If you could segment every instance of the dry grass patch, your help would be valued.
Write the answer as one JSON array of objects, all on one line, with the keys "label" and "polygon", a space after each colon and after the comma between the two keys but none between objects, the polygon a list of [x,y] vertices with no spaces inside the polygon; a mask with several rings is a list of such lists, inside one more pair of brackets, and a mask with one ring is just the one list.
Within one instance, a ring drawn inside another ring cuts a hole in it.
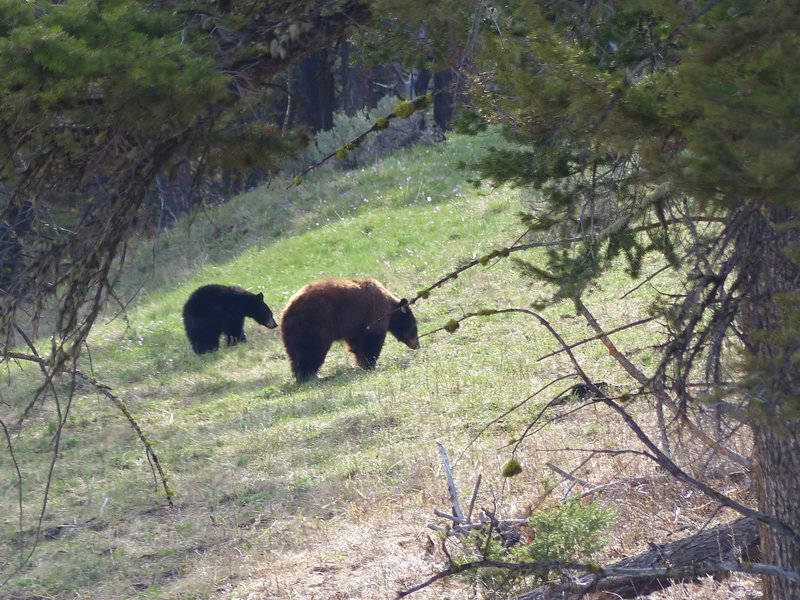
[{"label": "dry grass patch", "polygon": [[[345,504],[323,505],[326,496],[315,498],[317,510],[310,509],[302,518],[305,528],[292,528],[293,519],[277,517],[269,522],[270,532],[281,531],[282,544],[269,543],[269,549],[238,582],[227,585],[212,598],[262,599],[277,598],[299,599],[346,598],[368,600],[393,597],[396,591],[414,586],[448,565],[440,536],[424,527],[428,523],[442,523],[432,512],[434,508],[450,511],[445,479],[434,447],[409,458],[390,483],[368,472],[352,474],[328,492],[332,496],[351,497]],[[454,462],[455,478],[463,499],[469,495],[478,472],[486,477],[477,504],[505,517],[520,517],[591,488],[602,488],[589,497],[618,515],[607,533],[607,543],[598,560],[609,563],[646,550],[648,544],[674,540],[731,518],[731,513],[720,511],[698,492],[675,482],[640,456],[625,454],[577,453],[566,446],[618,449],[638,447],[635,438],[604,408],[593,404],[544,428],[520,447],[517,454],[525,469],[521,475],[506,481],[498,473],[508,454],[498,448],[497,438],[487,434],[471,443],[464,433],[452,435],[448,442]],[[747,579],[735,578],[721,582],[706,581],[666,591],[660,596],[665,599],[752,598],[753,586]],[[479,592],[463,577],[435,584],[411,597],[421,598],[463,598]],[[747,482],[734,478],[727,483],[727,491],[741,500],[751,499]],[[545,465],[552,462],[587,482],[582,485],[561,477]],[[655,425],[647,407],[634,411],[647,428]],[[694,450],[700,457],[707,453],[693,442],[687,440],[681,451]],[[449,540],[450,555],[454,555],[455,542]],[[319,514],[324,507],[329,519]]]}]

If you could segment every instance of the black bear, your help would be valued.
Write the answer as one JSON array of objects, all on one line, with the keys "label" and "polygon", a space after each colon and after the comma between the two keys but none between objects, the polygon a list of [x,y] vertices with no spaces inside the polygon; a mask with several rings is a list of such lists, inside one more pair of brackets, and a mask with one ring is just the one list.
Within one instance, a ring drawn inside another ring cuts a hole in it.
[{"label": "black bear", "polygon": [[209,284],[196,289],[190,296],[183,308],[183,320],[186,333],[195,352],[201,354],[219,350],[219,334],[225,334],[228,346],[247,341],[243,330],[244,318],[249,317],[267,328],[276,328],[277,324],[270,309],[264,301],[262,293],[254,294],[239,287],[214,284]]},{"label": "black bear", "polygon": [[281,316],[281,332],[293,373],[298,383],[315,378],[334,340],[343,340],[361,368],[370,369],[375,366],[383,346],[387,331],[410,348],[419,348],[416,320],[406,299],[400,299],[391,294],[375,279],[361,280],[330,278],[311,282],[303,287],[290,299]]}]

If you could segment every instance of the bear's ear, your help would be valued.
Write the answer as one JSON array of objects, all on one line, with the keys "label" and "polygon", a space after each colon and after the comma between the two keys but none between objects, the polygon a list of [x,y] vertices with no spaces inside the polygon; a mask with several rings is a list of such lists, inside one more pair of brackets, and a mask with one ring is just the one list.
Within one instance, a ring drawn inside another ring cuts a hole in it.
[{"label": "bear's ear", "polygon": [[407,306],[408,308],[408,303],[407,299],[404,298],[400,300],[399,306],[400,310],[402,313],[406,313],[408,311]]},{"label": "bear's ear", "polygon": [[259,293],[257,296],[258,300],[264,301],[263,300],[263,293]]}]

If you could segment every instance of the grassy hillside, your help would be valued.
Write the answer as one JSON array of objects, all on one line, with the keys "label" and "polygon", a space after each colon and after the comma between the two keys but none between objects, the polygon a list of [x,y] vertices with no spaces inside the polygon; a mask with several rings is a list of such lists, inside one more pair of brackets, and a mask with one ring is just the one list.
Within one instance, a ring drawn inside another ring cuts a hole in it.
[{"label": "grassy hillside", "polygon": [[[565,378],[490,426],[486,425],[572,368],[562,356],[536,361],[558,345],[534,319],[518,314],[466,320],[456,332],[425,335],[451,319],[481,308],[528,307],[540,294],[506,260],[470,270],[415,305],[423,347],[414,352],[389,337],[376,371],[356,370],[340,344],[332,348],[317,384],[294,385],[278,332],[245,322],[248,343],[210,355],[194,356],[182,330],[180,308],[192,290],[203,283],[237,284],[262,293],[277,316],[289,296],[305,282],[324,276],[377,277],[395,294],[409,298],[461,264],[518,239],[519,191],[471,186],[457,164],[483,150],[493,138],[453,138],[443,145],[416,148],[348,172],[320,169],[298,189],[278,180],[184,222],[155,241],[143,241],[130,258],[122,289],[139,294],[123,316],[110,306],[107,320],[96,328],[80,367],[111,387],[146,431],[169,477],[177,505],[171,509],[155,483],[141,445],[122,414],[88,384],[74,400],[43,524],[44,536],[31,563],[0,591],[7,598],[391,598],[396,590],[419,583],[444,563],[437,537],[424,525],[437,521],[432,509],[450,510],[435,442],[448,446],[461,492],[468,497],[478,472],[485,477],[479,503],[509,517],[560,500],[569,485],[543,464],[548,460],[597,484],[635,475],[652,476],[652,468],[636,456],[575,453],[569,448],[636,446],[622,424],[596,406],[577,412],[569,405],[556,424],[533,435],[519,452],[524,474],[505,481],[498,472],[510,455],[508,440],[518,436],[547,401],[577,380]],[[629,554],[674,528],[676,506],[690,523],[702,523],[714,508],[663,479],[654,478],[645,491],[619,488],[596,499],[617,512],[617,525],[608,531],[605,557]],[[46,409],[32,417],[37,432],[14,440],[24,479],[22,495],[25,512],[20,525],[16,479],[10,465],[3,463],[3,557],[9,556],[20,537],[32,538],[49,464],[54,418]],[[620,301],[629,284],[619,271],[595,289],[589,305],[608,327],[645,310],[659,280]],[[594,378],[614,384],[624,381],[600,344],[586,344],[577,351]],[[570,342],[587,336],[587,328],[566,305],[544,313]],[[646,367],[659,330],[654,326],[644,332],[624,332],[615,338],[622,347],[637,347],[636,359]],[[35,386],[34,374],[18,370],[1,393],[8,406],[18,406]],[[469,581],[458,579],[418,593],[420,598],[463,597]]]}]

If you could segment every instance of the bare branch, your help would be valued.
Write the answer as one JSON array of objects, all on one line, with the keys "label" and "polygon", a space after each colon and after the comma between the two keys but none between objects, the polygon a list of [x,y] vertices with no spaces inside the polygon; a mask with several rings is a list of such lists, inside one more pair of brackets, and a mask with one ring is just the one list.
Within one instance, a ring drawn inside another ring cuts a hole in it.
[{"label": "bare branch", "polygon": [[[315,163],[306,167],[293,182],[288,185],[286,190],[298,184],[298,178],[301,178],[311,171],[317,168],[329,160],[338,155],[339,151],[357,148],[372,132],[379,132],[386,129],[388,122],[400,116],[394,112],[387,115],[377,122],[372,125],[368,130],[363,132],[351,140],[340,149],[336,149],[325,156]],[[421,96],[411,101],[414,111],[425,109],[431,99],[427,96]]]},{"label": "bare branch", "polygon": [[471,522],[474,507],[475,503],[481,483],[482,479],[482,475],[478,474],[473,490],[469,505],[468,511],[466,517],[466,522]]},{"label": "bare branch", "polygon": [[583,486],[588,486],[590,482],[577,477],[571,473],[567,472],[556,465],[550,462],[546,462],[545,465],[552,470],[566,479],[570,480],[574,482],[578,483]]},{"label": "bare branch", "polygon": [[799,534],[790,526],[773,516],[748,507],[725,495],[701,481],[691,476],[679,467],[660,450],[644,432],[626,410],[615,402],[607,398],[601,398],[600,402],[602,402],[614,410],[621,416],[628,426],[639,439],[650,451],[658,463],[677,479],[691,485],[719,503],[733,509],[741,514],[770,525],[777,531],[794,539],[800,539]]},{"label": "bare branch", "polygon": [[[648,317],[636,321],[596,335],[579,341],[568,346],[571,350],[572,349],[589,342],[601,339],[605,336],[611,335],[619,332],[628,329],[650,322],[656,319],[656,317]],[[562,348],[537,358],[537,362],[541,361],[566,351]]]},{"label": "bare branch", "polygon": [[[517,245],[516,243],[510,247],[498,249],[477,259],[472,260],[448,273],[426,288],[417,293],[415,297],[408,302],[413,305],[417,300],[427,298],[431,291],[442,286],[448,281],[456,279],[461,273],[478,265],[487,266],[490,260],[504,258],[511,254],[537,248],[550,248],[570,245],[587,241],[597,242],[602,237],[589,235],[581,235],[548,242],[535,242]],[[721,218],[699,216],[668,220],[663,223],[652,223],[630,228],[631,232],[638,233],[663,227],[667,225],[684,225],[697,222],[716,223],[724,222]]]},{"label": "bare branch", "polygon": [[443,444],[437,442],[447,479],[449,492],[454,513],[457,519],[461,522],[466,522],[459,502],[450,464],[449,458]]},{"label": "bare branch", "polygon": [[[414,587],[398,592],[396,598],[403,598],[429,586],[438,581],[456,574],[487,568],[506,570],[510,574],[540,573],[554,570],[562,574],[561,580],[547,583],[541,587],[517,596],[515,600],[577,600],[592,592],[604,592],[620,598],[636,598],[681,582],[690,582],[702,577],[738,572],[753,575],[773,575],[800,583],[800,573],[770,564],[751,562],[750,558],[758,553],[759,531],[755,520],[748,517],[738,519],[666,544],[660,544],[643,553],[604,567],[588,563],[560,563],[532,561],[520,563],[488,559],[485,552],[481,559],[459,564],[451,563],[450,567],[437,573]],[[578,572],[576,577],[569,572]]]},{"label": "bare branch", "polygon": [[[562,376],[551,381],[504,412],[490,421],[479,430],[466,445],[459,457],[459,461],[467,449],[491,426],[499,422],[508,415],[514,412],[554,384],[574,376],[570,374]],[[547,409],[555,405],[559,397],[548,402],[546,406],[540,410],[531,422],[535,423],[540,419]]]},{"label": "bare branch", "polygon": [[[74,367],[68,370],[75,376],[79,377],[91,385],[100,393],[110,400],[124,415],[144,446],[146,455],[160,477],[169,506],[173,507],[173,493],[167,482],[167,477],[153,448],[151,443],[135,419],[129,411],[125,402],[111,392],[111,387],[100,382],[94,377],[89,375]],[[40,356],[15,352],[7,352],[0,358],[0,362],[10,359],[32,362],[44,369],[45,361]]]},{"label": "bare branch", "polygon": [[647,376],[640,370],[621,352],[615,346],[607,336],[597,320],[581,300],[575,300],[579,311],[598,334],[599,338],[609,351],[611,355],[623,368],[626,372],[645,388],[651,389],[652,393],[672,411],[693,434],[710,448],[746,468],[752,469],[752,461],[721,444],[709,436],[686,416],[685,412],[679,410],[677,404],[662,389],[653,389]]},{"label": "bare branch", "polygon": [[623,299],[637,290],[644,286],[648,282],[655,278],[661,273],[673,267],[668,263],[647,277],[642,281],[638,284],[629,290],[624,293],[619,299]]},{"label": "bare branch", "polygon": [[[547,320],[538,314],[527,309],[503,309],[495,312],[502,313],[518,312],[532,316],[538,320],[560,344],[569,357],[576,371],[599,400],[617,412],[623,419],[631,430],[649,450],[653,459],[679,480],[690,484],[721,504],[732,508],[741,514],[768,524],[793,539],[797,539],[798,534],[788,525],[774,517],[748,507],[714,489],[708,485],[692,477],[680,468],[653,443],[627,411],[600,391],[583,370],[579,362],[563,339]],[[603,341],[618,361],[629,366],[632,371],[644,378],[643,374],[615,348],[608,338],[604,336]],[[597,323],[579,299],[575,302],[583,314],[588,315],[596,325]]]}]

